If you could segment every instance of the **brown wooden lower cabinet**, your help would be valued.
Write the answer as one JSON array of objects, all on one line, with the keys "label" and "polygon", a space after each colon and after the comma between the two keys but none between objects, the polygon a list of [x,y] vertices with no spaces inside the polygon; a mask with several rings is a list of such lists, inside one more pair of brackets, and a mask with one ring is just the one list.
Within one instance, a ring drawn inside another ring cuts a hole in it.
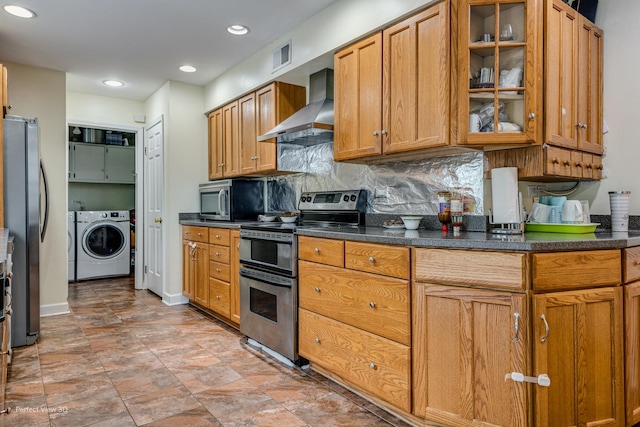
[{"label": "brown wooden lower cabinet", "polygon": [[521,293],[417,283],[414,288],[413,362],[414,414],[445,425],[466,426],[478,425],[489,426],[529,426],[530,421],[527,411],[528,385],[505,380],[505,375],[512,372],[527,373],[529,365],[527,354],[528,340],[526,295]]},{"label": "brown wooden lower cabinet", "polygon": [[535,422],[537,426],[596,426],[623,426],[625,421],[624,398],[624,386],[622,304],[622,286],[551,293],[536,295],[534,299],[533,334],[533,375],[546,373],[552,382],[549,387],[534,387]]},{"label": "brown wooden lower cabinet", "polygon": [[347,381],[405,411],[410,412],[410,394],[411,372],[410,368],[411,352],[409,347],[304,309],[299,309],[299,354]]},{"label": "brown wooden lower cabinet", "polygon": [[624,306],[625,328],[625,386],[627,426],[632,426],[640,424],[640,280],[624,286]]}]

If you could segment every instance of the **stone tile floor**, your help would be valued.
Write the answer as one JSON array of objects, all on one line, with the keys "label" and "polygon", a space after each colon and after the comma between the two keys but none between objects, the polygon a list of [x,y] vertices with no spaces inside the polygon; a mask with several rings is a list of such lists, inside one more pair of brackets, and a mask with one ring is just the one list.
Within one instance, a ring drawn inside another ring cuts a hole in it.
[{"label": "stone tile floor", "polygon": [[0,426],[216,426],[407,426],[407,424],[338,385],[313,372],[285,366],[246,344],[246,338],[236,330],[186,305],[168,307],[150,291],[134,290],[132,277],[69,284],[70,314],[42,318],[40,337],[35,345],[15,349],[9,370],[6,400],[12,412],[0,416]]}]

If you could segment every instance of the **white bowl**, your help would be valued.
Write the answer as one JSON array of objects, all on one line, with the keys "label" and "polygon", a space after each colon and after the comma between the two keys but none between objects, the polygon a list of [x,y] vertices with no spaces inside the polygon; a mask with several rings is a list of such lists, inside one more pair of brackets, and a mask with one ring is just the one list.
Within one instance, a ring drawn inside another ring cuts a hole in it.
[{"label": "white bowl", "polygon": [[280,219],[283,223],[293,223],[297,220],[297,216],[281,216]]},{"label": "white bowl", "polygon": [[422,218],[421,216],[401,216],[401,218],[407,230],[414,230],[418,229],[419,225]]},{"label": "white bowl", "polygon": [[271,222],[275,220],[276,218],[276,216],[260,215],[258,215],[258,220],[264,222]]}]

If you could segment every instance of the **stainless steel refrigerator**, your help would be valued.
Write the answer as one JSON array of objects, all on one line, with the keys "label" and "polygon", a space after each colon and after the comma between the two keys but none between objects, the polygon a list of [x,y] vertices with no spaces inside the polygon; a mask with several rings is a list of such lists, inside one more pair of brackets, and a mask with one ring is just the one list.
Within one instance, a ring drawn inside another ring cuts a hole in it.
[{"label": "stainless steel refrigerator", "polygon": [[[37,119],[31,119],[15,116],[6,116],[3,123],[4,127],[4,193],[5,227],[14,238],[12,293],[11,346],[16,347],[34,344],[37,339],[40,326],[40,315],[39,246],[46,230],[46,219],[48,215],[48,196],[44,206],[44,220],[41,228],[41,192],[46,195],[46,177],[40,160],[38,140],[38,126]],[[44,179],[41,181],[41,173]]]}]

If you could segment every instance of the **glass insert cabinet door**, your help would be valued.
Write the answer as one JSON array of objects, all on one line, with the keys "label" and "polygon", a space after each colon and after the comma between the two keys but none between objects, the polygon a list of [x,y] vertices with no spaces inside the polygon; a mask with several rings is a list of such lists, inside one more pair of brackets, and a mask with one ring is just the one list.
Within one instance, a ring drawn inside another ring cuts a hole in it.
[{"label": "glass insert cabinet door", "polygon": [[534,143],[540,126],[539,102],[536,85],[541,76],[541,70],[536,49],[535,1],[479,1],[469,0],[460,2],[458,17],[459,80],[458,119],[460,142],[465,144],[497,145]]}]

